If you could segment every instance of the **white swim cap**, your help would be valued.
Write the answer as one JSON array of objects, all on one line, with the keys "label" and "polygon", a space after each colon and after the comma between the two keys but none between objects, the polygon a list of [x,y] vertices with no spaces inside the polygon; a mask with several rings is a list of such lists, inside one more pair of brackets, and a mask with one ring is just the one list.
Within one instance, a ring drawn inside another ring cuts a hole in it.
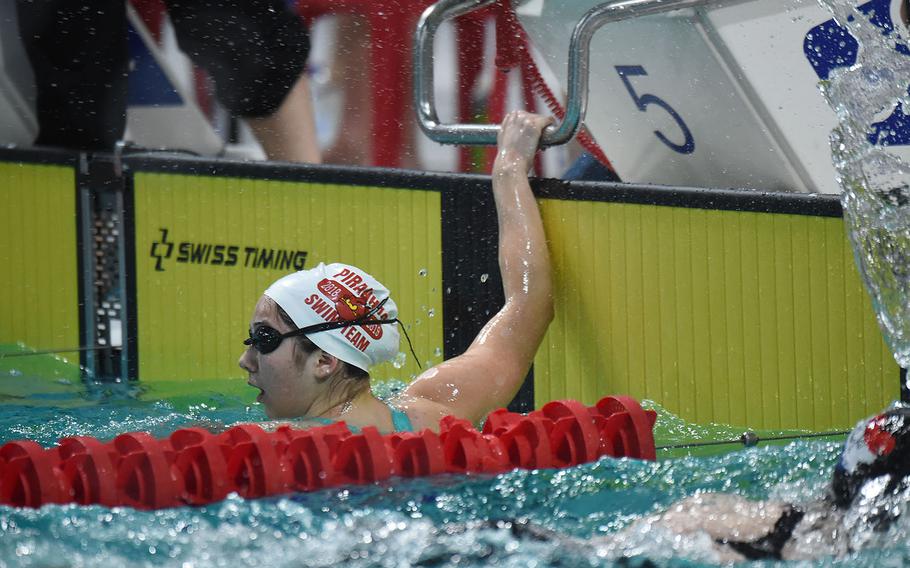
[{"label": "white swim cap", "polygon": [[[362,317],[386,299],[384,303],[369,319],[391,320],[397,317],[398,311],[388,289],[366,272],[347,264],[335,263],[328,265],[321,263],[316,267],[284,276],[271,285],[264,294],[281,306],[299,328],[327,322],[348,321]],[[356,325],[308,334],[307,338],[324,351],[367,372],[371,366],[394,358],[398,352],[400,338],[397,324]]]}]

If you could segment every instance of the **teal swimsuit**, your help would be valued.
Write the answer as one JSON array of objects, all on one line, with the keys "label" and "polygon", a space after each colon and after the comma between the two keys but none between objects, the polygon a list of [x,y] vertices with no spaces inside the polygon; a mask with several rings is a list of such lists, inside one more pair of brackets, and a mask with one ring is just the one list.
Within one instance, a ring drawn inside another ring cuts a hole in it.
[{"label": "teal swimsuit", "polygon": [[407,414],[388,403],[385,403],[390,407],[392,421],[395,432],[413,432],[414,430],[413,426]]},{"label": "teal swimsuit", "polygon": [[[389,407],[391,415],[393,427],[395,432],[412,432],[415,431],[408,415],[388,402],[382,401]],[[332,419],[319,417],[308,417],[306,420],[326,425],[335,423],[336,421]],[[349,429],[355,433],[359,432],[360,428],[348,425]]]}]

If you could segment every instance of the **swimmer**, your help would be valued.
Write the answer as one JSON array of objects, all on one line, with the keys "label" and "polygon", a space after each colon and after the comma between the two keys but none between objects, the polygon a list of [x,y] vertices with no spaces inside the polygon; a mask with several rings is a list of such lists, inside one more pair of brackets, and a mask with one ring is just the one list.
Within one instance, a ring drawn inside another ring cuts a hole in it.
[{"label": "swimmer", "polygon": [[877,416],[861,421],[846,439],[825,497],[805,504],[796,504],[779,501],[753,501],[734,494],[708,493],[695,495],[679,501],[663,512],[643,517],[616,534],[590,539],[577,539],[522,521],[499,523],[518,537],[533,540],[557,541],[569,548],[596,547],[605,557],[622,556],[624,543],[640,543],[642,536],[652,542],[666,536],[671,543],[686,539],[706,543],[716,561],[730,563],[751,560],[808,560],[831,556],[841,558],[874,541],[874,536],[888,530],[910,503],[910,408],[895,406]]},{"label": "swimmer", "polygon": [[324,264],[283,277],[270,286],[256,304],[239,366],[249,373],[249,385],[259,390],[258,400],[271,420],[290,420],[301,426],[341,421],[356,428],[375,425],[381,432],[437,430],[440,419],[450,415],[477,423],[494,409],[508,404],[520,388],[553,315],[551,268],[541,217],[527,177],[543,130],[553,119],[515,111],[504,119],[498,138],[498,151],[492,173],[492,188],[498,216],[499,236],[498,252],[505,299],[504,305],[487,323],[464,353],[425,371],[387,404],[373,395],[370,386],[369,367],[393,358],[399,352],[399,312],[389,290],[370,274],[348,264]]}]

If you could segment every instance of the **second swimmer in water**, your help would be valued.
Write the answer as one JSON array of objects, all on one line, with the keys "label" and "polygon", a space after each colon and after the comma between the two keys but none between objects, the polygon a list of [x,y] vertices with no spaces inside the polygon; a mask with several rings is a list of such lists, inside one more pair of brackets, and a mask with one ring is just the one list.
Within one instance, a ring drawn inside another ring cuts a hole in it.
[{"label": "second swimmer in water", "polygon": [[716,561],[730,563],[751,560],[810,560],[824,558],[842,558],[870,546],[880,546],[888,539],[883,537],[910,505],[910,408],[898,405],[859,423],[845,442],[824,498],[802,503],[789,503],[775,500],[755,501],[731,493],[703,493],[681,500],[662,512],[640,518],[616,534],[588,539],[578,539],[523,521],[494,522],[493,527],[507,529],[519,538],[557,543],[569,554],[590,555],[600,558],[623,557],[630,547],[640,556],[642,542],[668,542],[675,546],[688,541],[697,551]]},{"label": "second swimmer in water", "polygon": [[267,289],[256,305],[239,365],[249,373],[249,384],[260,391],[258,398],[270,419],[320,423],[343,420],[352,427],[375,426],[382,432],[437,429],[440,418],[451,415],[477,423],[493,409],[507,405],[520,388],[553,315],[551,268],[542,222],[527,176],[539,143],[541,132],[553,119],[515,111],[504,119],[498,139],[498,151],[492,174],[492,188],[498,216],[499,236],[499,261],[506,303],[488,322],[465,352],[424,372],[387,405],[371,393],[369,367],[395,357],[399,349],[397,309],[388,289],[371,275],[349,264],[322,265],[282,277]]}]

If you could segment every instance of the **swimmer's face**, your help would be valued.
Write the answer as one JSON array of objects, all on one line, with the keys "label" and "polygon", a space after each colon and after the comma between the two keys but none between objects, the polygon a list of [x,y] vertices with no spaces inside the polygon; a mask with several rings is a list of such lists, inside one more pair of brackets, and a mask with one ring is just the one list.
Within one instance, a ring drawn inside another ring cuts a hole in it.
[{"label": "swimmer's face", "polygon": [[[266,413],[270,419],[294,418],[304,416],[312,403],[311,397],[313,389],[307,388],[306,365],[302,358],[309,358],[307,354],[301,353],[296,340],[287,338],[273,351],[264,355],[252,347],[248,347],[238,361],[239,366],[249,373],[248,384],[261,391],[256,400],[263,404]],[[254,333],[261,326],[268,326],[281,333],[288,333],[292,329],[280,319],[275,302],[266,296],[262,296],[256,305],[250,324],[250,331]]]}]

